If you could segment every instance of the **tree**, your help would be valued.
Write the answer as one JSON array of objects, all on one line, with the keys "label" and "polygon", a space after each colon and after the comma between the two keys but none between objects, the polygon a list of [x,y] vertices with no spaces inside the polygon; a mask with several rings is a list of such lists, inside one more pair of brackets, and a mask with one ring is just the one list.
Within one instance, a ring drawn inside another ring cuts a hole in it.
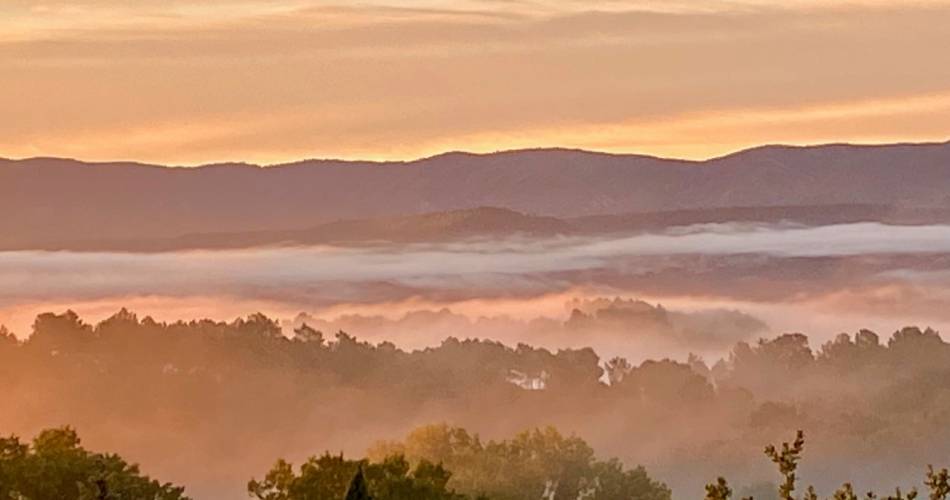
[{"label": "tree", "polygon": [[372,500],[372,496],[368,493],[368,488],[365,481],[361,466],[357,471],[350,483],[345,496],[345,500]]},{"label": "tree", "polygon": [[91,500],[105,498],[111,500],[187,500],[183,488],[166,483],[161,483],[141,474],[137,466],[127,463],[117,455],[93,453],[82,448],[79,437],[73,429],[67,427],[42,431],[29,446],[22,443],[14,436],[0,439],[0,498],[26,500]]},{"label": "tree", "polygon": [[[779,499],[787,500],[795,500],[794,494],[796,479],[796,470],[804,449],[804,433],[799,429],[795,440],[791,444],[785,441],[779,449],[773,445],[768,445],[765,450],[765,454],[777,465],[784,482],[778,486]],[[924,483],[929,488],[929,500],[946,500],[950,494],[950,472],[945,468],[938,471],[929,465]],[[728,500],[732,494],[732,490],[724,477],[719,477],[715,483],[711,483],[706,486],[706,500]],[[859,496],[851,483],[847,482],[834,492],[832,500],[858,500]],[[917,498],[918,493],[916,489],[912,489],[905,494],[897,487],[894,494],[882,497],[885,500],[913,500]],[[818,496],[813,487],[809,485],[801,500],[818,500]],[[875,500],[879,497],[872,490],[863,495],[868,500]],[[753,496],[749,495],[745,500],[753,500]]]},{"label": "tree", "polygon": [[790,444],[788,442],[782,443],[781,449],[777,449],[774,445],[768,445],[765,449],[765,454],[778,466],[779,471],[783,478],[783,482],[779,486],[779,498],[786,500],[794,500],[793,494],[795,487],[797,466],[802,454],[804,447],[804,433],[799,429],[795,440]]},{"label": "tree", "polygon": [[607,375],[609,384],[612,386],[619,384],[631,371],[633,367],[626,358],[620,357],[614,357],[608,361],[605,368]]},{"label": "tree", "polygon": [[29,452],[28,446],[20,442],[14,435],[8,438],[0,438],[0,499],[8,499],[15,498],[18,493],[18,485],[22,480],[23,473],[22,469],[24,465],[25,459]]},{"label": "tree", "polygon": [[616,498],[666,500],[670,499],[670,491],[666,486],[651,479],[642,467],[627,469],[616,459],[604,461],[597,460],[591,447],[579,437],[561,435],[555,428],[536,429],[520,433],[509,440],[484,442],[463,429],[450,427],[444,424],[423,427],[415,430],[401,443],[379,443],[369,455],[381,456],[386,453],[404,453],[410,461],[442,462],[453,474],[451,483],[461,492],[470,496],[485,495],[496,500],[517,500],[532,498],[611,500]]},{"label": "tree", "polygon": [[946,467],[936,472],[932,466],[928,466],[925,484],[930,490],[930,500],[945,500],[950,494],[950,474]]},{"label": "tree", "polygon": [[706,485],[705,489],[706,491],[705,500],[728,500],[732,494],[732,490],[728,485],[728,483],[725,478],[719,477],[716,482]]},{"label": "tree", "polygon": [[301,342],[308,343],[322,347],[325,345],[325,339],[322,332],[314,329],[305,323],[304,323],[299,327],[294,329],[294,335],[293,339]]},{"label": "tree", "polygon": [[0,325],[0,345],[16,346],[17,342],[17,338],[3,325]]},{"label": "tree", "polygon": [[325,454],[319,457],[312,457],[300,467],[299,473],[295,473],[291,464],[280,459],[261,481],[251,480],[246,488],[250,495],[261,500],[349,500],[373,499],[378,500],[464,500],[464,496],[457,494],[447,487],[451,473],[439,465],[424,460],[412,468],[407,460],[401,455],[391,455],[378,462],[371,462],[367,460],[349,460],[340,455]]}]

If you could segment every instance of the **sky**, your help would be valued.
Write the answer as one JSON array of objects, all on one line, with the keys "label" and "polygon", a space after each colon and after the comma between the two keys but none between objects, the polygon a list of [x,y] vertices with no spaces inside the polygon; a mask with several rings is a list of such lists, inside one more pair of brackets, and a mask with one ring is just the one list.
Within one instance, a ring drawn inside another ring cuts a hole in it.
[{"label": "sky", "polygon": [[181,165],[237,160],[270,164],[308,158],[411,159],[451,150],[486,152],[515,148],[557,146],[700,159],[766,143],[786,143],[944,141],[950,138],[950,29],[950,1],[686,0],[370,0],[356,3],[330,0],[2,0],[0,10],[0,157],[64,156],[87,160],[131,160]]}]

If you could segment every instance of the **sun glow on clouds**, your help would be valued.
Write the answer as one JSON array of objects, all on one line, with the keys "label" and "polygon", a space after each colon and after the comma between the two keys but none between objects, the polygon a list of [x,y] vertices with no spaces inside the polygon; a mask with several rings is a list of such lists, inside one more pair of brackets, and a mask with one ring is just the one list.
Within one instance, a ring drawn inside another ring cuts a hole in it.
[{"label": "sun glow on clouds", "polygon": [[[806,145],[841,142],[864,143],[892,143],[906,140],[908,131],[913,131],[914,140],[939,142],[948,139],[944,131],[925,127],[915,132],[912,124],[898,131],[881,123],[913,122],[950,123],[950,92],[807,106],[794,108],[742,109],[683,114],[654,120],[631,120],[626,122],[475,134],[455,142],[469,145],[467,150],[484,153],[507,149],[531,148],[539,145],[560,146],[619,153],[637,151],[668,157],[701,160],[728,154],[741,149],[778,141],[792,145]],[[424,152],[436,152],[450,149],[452,143],[429,146]]]},{"label": "sun glow on clouds", "polygon": [[818,1],[779,2],[744,0],[714,2],[627,0],[596,2],[538,0],[530,2],[416,0],[364,2],[356,5],[324,0],[66,1],[11,0],[0,5],[0,115],[14,118],[0,122],[0,157],[69,156],[92,160],[128,159],[185,165],[229,160],[275,163],[309,157],[407,159],[452,150],[492,151],[517,147],[564,146],[701,159],[760,143],[872,142],[944,140],[950,121],[950,69],[939,62],[950,43],[950,2]]}]

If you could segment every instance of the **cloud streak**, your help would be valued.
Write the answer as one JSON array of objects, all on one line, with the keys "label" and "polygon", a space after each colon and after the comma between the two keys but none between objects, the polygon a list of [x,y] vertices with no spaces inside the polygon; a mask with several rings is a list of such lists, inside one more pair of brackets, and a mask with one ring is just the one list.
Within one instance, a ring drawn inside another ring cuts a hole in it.
[{"label": "cloud streak", "polygon": [[448,2],[370,3],[355,7],[331,2],[279,1],[138,2],[133,9],[125,2],[82,0],[68,3],[20,1],[5,5],[0,21],[0,74],[7,90],[0,97],[0,114],[16,118],[0,122],[0,154],[7,156],[61,155],[93,159],[124,158],[169,163],[245,160],[268,163],[318,156],[358,158],[410,158],[453,149],[487,151],[519,146],[560,145],[698,158],[712,156],[761,142],[809,143],[840,140],[872,142],[945,139],[950,70],[937,62],[949,40],[950,2],[920,2],[897,7],[885,2],[820,3],[718,2],[713,10],[693,2],[606,2],[593,7],[587,2]]},{"label": "cloud streak", "polygon": [[950,226],[888,226],[876,222],[815,227],[714,224],[680,228],[661,233],[602,239],[572,238],[510,240],[361,248],[324,247],[274,248],[227,251],[194,251],[151,254],[51,252],[24,251],[0,253],[0,300],[45,298],[50,296],[152,294],[201,294],[305,287],[321,284],[387,283],[413,290],[474,288],[495,293],[505,290],[536,289],[558,286],[557,274],[608,268],[621,274],[626,261],[642,257],[689,255],[721,256],[755,254],[784,258],[807,257],[835,257],[881,254],[950,253]]},{"label": "cloud streak", "polygon": [[768,308],[771,303],[829,310],[834,302],[840,311],[869,312],[860,306],[863,297],[894,317],[909,315],[946,320],[913,305],[917,297],[929,296],[939,303],[946,294],[945,282],[919,279],[950,268],[950,226],[893,226],[864,223],[817,227],[778,225],[720,224],[684,227],[660,233],[598,239],[580,238],[477,240],[459,243],[352,248],[332,247],[265,248],[230,251],[198,251],[146,254],[50,252],[0,252],[0,319],[23,333],[33,312],[77,307],[91,314],[140,303],[139,312],[164,311],[163,319],[189,317],[198,303],[211,316],[224,319],[258,309],[287,318],[299,312],[388,311],[392,313],[448,306],[466,315],[505,314],[520,310],[539,315],[564,315],[562,305],[568,298],[622,295],[685,304],[744,309],[779,327],[798,328]]}]

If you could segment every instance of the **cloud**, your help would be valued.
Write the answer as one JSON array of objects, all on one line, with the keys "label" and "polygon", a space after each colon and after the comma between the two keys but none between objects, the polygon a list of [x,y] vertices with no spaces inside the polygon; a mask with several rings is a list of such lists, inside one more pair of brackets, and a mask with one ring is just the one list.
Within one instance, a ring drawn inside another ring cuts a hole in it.
[{"label": "cloud", "polygon": [[196,303],[220,320],[258,309],[284,318],[306,310],[328,318],[343,314],[390,315],[446,307],[472,318],[484,315],[506,315],[525,321],[535,316],[564,317],[569,313],[560,306],[571,297],[634,296],[691,311],[711,308],[744,310],[776,327],[798,329],[802,317],[823,311],[823,323],[858,328],[854,314],[867,315],[868,309],[855,306],[862,300],[881,305],[876,312],[909,324],[931,319],[941,324],[950,319],[913,305],[914,297],[932,296],[928,306],[934,312],[948,287],[944,280],[922,280],[920,276],[944,276],[950,251],[950,226],[897,226],[862,224],[810,227],[775,225],[718,224],[694,226],[658,233],[600,239],[578,238],[531,239],[359,248],[320,247],[268,248],[233,251],[200,251],[145,254],[47,252],[0,252],[0,320],[24,334],[33,313],[74,307],[93,317],[127,305],[143,304],[135,309],[167,320],[195,316]]},{"label": "cloud", "polygon": [[762,254],[783,257],[815,257],[875,254],[950,253],[950,226],[888,226],[876,222],[815,227],[791,227],[739,224],[712,224],[679,228],[661,233],[602,239],[575,238],[515,239],[501,242],[479,240],[460,243],[361,248],[325,247],[268,248],[227,251],[195,251],[149,254],[18,251],[0,253],[0,298],[33,297],[58,289],[65,293],[123,294],[152,288],[158,293],[187,293],[255,288],[304,286],[312,283],[363,282],[388,282],[416,288],[510,288],[515,281],[509,277],[525,277],[609,267],[621,259],[653,256]]},{"label": "cloud", "polygon": [[899,8],[883,2],[852,2],[824,8],[819,2],[800,2],[791,7],[767,2],[720,2],[720,9],[695,8],[696,2],[608,2],[591,9],[589,2],[449,2],[371,3],[355,6],[313,1],[174,2],[87,2],[22,2],[3,7],[14,14],[0,17],[0,73],[6,90],[0,97],[0,114],[17,118],[0,122],[0,154],[7,156],[60,155],[96,159],[126,158],[187,164],[223,160],[248,160],[267,163],[313,156],[407,158],[453,149],[495,150],[515,146],[560,145],[702,158],[760,142],[882,141],[943,139],[950,116],[946,104],[950,73],[937,48],[947,44],[950,4],[943,2],[904,4]]},{"label": "cloud", "polygon": [[[925,254],[950,253],[950,226],[888,226],[876,222],[815,227],[732,224],[691,225],[659,233],[607,238],[514,239],[502,241],[477,240],[459,243],[357,248],[329,247],[268,248],[226,251],[195,251],[149,254],[16,251],[0,253],[0,300],[80,296],[98,297],[144,293],[165,295],[246,294],[265,298],[273,294],[309,296],[332,300],[360,296],[367,288],[383,285],[406,294],[448,290],[491,294],[554,291],[572,286],[571,273],[604,269],[614,273],[632,272],[638,274],[663,270],[656,258],[695,255],[709,256],[760,255],[782,258],[842,257],[875,254]],[[638,259],[647,266],[637,270]],[[327,288],[315,293],[313,287]]]}]

